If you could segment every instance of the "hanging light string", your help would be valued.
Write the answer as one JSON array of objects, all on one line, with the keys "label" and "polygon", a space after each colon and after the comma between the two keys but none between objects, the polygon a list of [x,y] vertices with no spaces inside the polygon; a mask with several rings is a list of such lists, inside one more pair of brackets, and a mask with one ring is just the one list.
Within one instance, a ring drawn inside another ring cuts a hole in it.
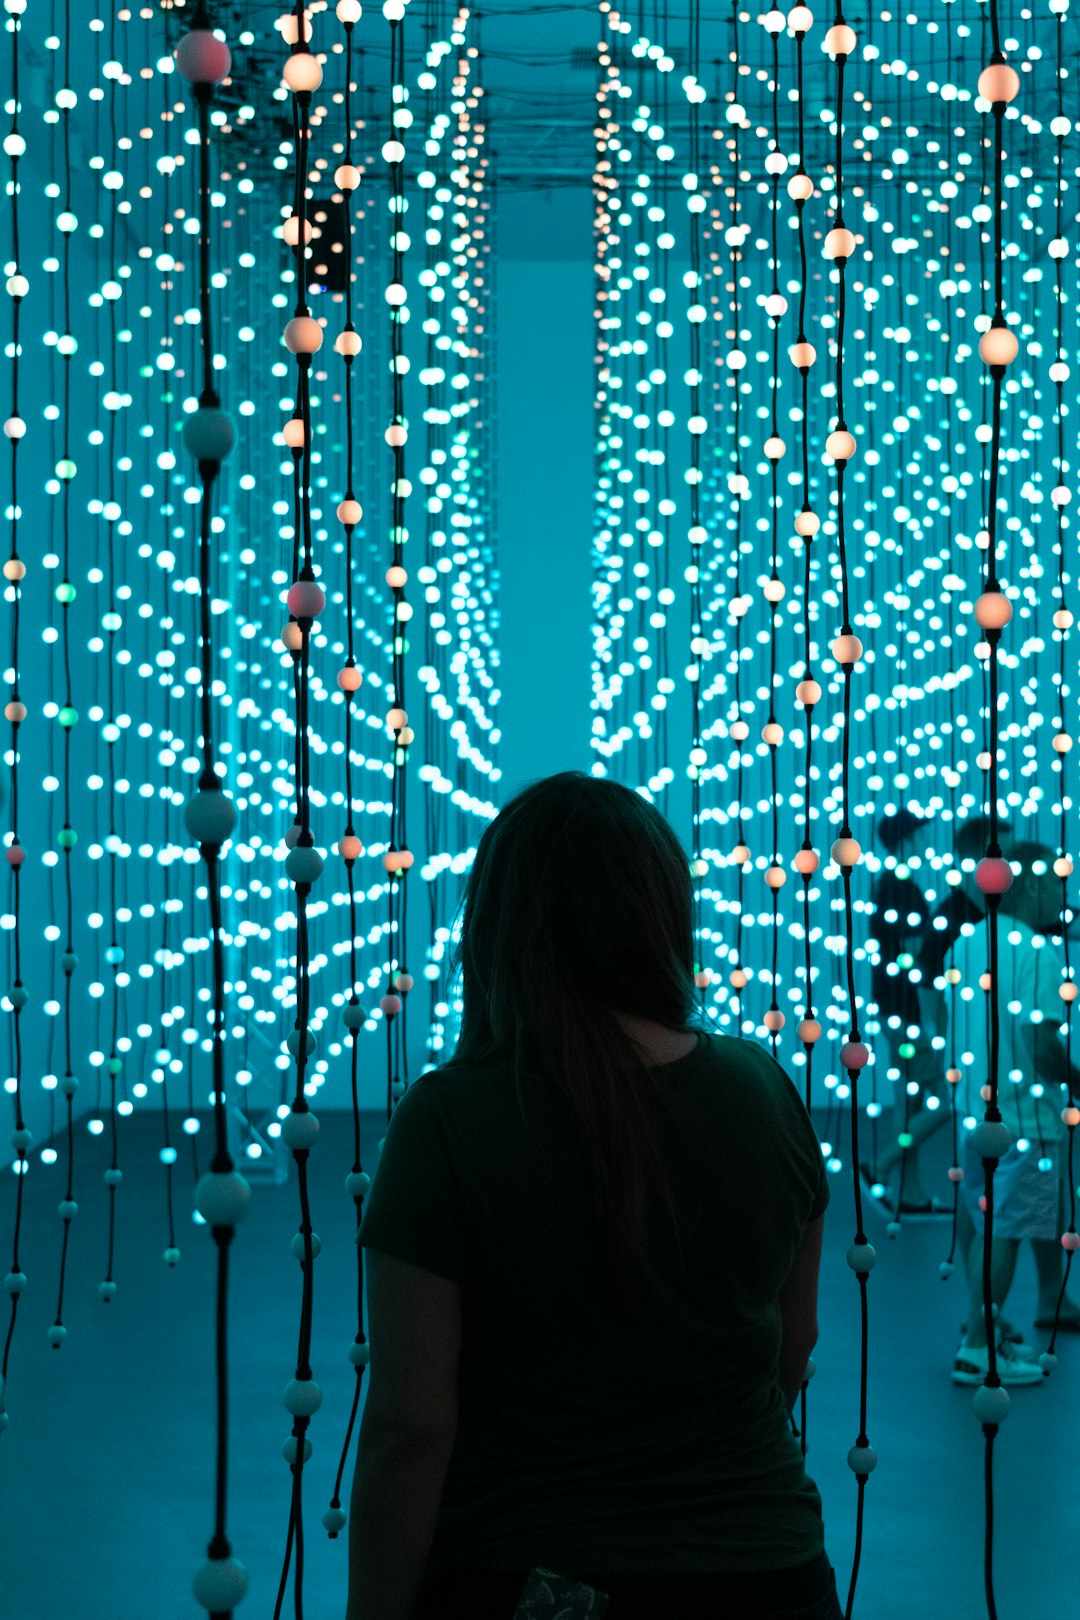
[{"label": "hanging light string", "polygon": [[0,1430],[7,1425],[7,1414],[3,1409],[11,1349],[21,1294],[26,1285],[26,1274],[21,1269],[19,1249],[23,1207],[23,1188],[32,1137],[23,1117],[21,1014],[28,998],[21,978],[20,877],[25,851],[19,838],[19,728],[26,712],[19,695],[21,582],[27,572],[19,555],[18,452],[27,427],[19,412],[20,350],[20,320],[23,301],[30,289],[20,264],[19,205],[19,162],[27,146],[19,128],[20,95],[19,58],[22,7],[9,6],[8,30],[12,41],[12,123],[3,145],[10,162],[12,269],[5,283],[12,310],[11,411],[3,426],[11,448],[10,555],[2,569],[11,592],[11,691],[4,713],[11,725],[11,839],[6,852],[11,879],[12,945],[15,978],[7,996],[12,1012],[15,1126],[11,1140],[16,1159],[17,1183],[12,1265],[4,1280],[12,1306],[0,1370]]},{"label": "hanging light string", "polygon": [[407,840],[406,768],[408,743],[413,739],[405,706],[406,632],[412,609],[406,598],[403,547],[406,542],[405,505],[410,486],[407,482],[405,452],[409,431],[404,410],[404,379],[406,368],[403,339],[407,297],[404,281],[404,255],[409,241],[405,226],[404,166],[405,148],[401,137],[412,124],[404,66],[404,0],[384,0],[383,14],[390,27],[390,136],[381,149],[384,161],[389,165],[392,271],[385,297],[390,310],[392,415],[384,437],[392,453],[393,477],[391,496],[391,668],[392,704],[386,719],[392,745],[391,838],[382,862],[388,875],[388,928],[390,951],[387,989],[379,1001],[387,1029],[387,1119],[391,1116],[395,1099],[404,1092],[406,1079],[404,998],[413,983],[407,972],[407,909],[405,876],[414,861]]},{"label": "hanging light string", "polygon": [[74,94],[70,89],[71,0],[64,1],[63,83],[55,98],[62,128],[64,203],[60,217],[63,333],[56,345],[62,361],[62,454],[56,469],[61,494],[61,556],[62,580],[53,593],[60,606],[60,632],[64,677],[64,699],[58,717],[63,739],[63,823],[58,836],[63,862],[65,928],[61,965],[63,976],[64,1070],[61,1085],[66,1103],[67,1172],[65,1194],[60,1206],[63,1230],[56,1316],[49,1333],[49,1342],[58,1349],[66,1338],[63,1315],[66,1268],[72,1219],[79,1209],[74,1197],[74,1098],[80,1084],[73,1071],[72,1030],[72,979],[79,962],[74,950],[74,900],[71,861],[77,838],[71,825],[71,740],[77,715],[73,702],[69,611],[76,595],[70,576],[70,494],[74,464],[71,458],[71,360],[76,347],[71,324],[71,239],[75,218],[72,208],[70,119]]},{"label": "hanging light string", "polygon": [[[795,694],[804,711],[805,737],[803,807],[803,841],[793,860],[802,885],[803,970],[804,986],[803,1011],[796,1032],[805,1055],[804,1100],[808,1113],[812,1106],[813,1050],[823,1031],[814,1009],[811,943],[811,881],[821,861],[813,843],[811,793],[812,771],[813,711],[822,691],[814,677],[811,617],[811,543],[819,525],[810,505],[809,448],[809,373],[817,354],[805,335],[808,271],[804,209],[814,190],[805,168],[804,42],[814,17],[805,5],[797,5],[788,13],[788,25],[795,39],[799,160],[795,174],[788,180],[787,191],[795,209],[799,260],[799,283],[796,340],[788,354],[801,379],[800,435],[802,503],[793,525],[802,543],[803,579],[803,674]],[[807,1386],[813,1370],[811,1362],[800,1390],[799,1437],[803,1456],[807,1450]]]},{"label": "hanging light string", "polygon": [[991,432],[988,461],[987,502],[987,558],[983,592],[975,604],[975,617],[988,645],[988,840],[986,853],[976,869],[976,881],[985,898],[989,972],[989,1066],[983,1121],[972,1134],[973,1149],[983,1162],[985,1181],[983,1244],[983,1305],[988,1348],[988,1375],[973,1397],[973,1408],[983,1427],[985,1446],[984,1481],[985,1510],[984,1581],[988,1620],[997,1620],[993,1578],[993,1441],[1010,1405],[999,1376],[991,1280],[994,1203],[994,1177],[998,1161],[1008,1151],[1012,1138],[1001,1117],[998,1101],[1000,1034],[1000,1004],[998,978],[998,919],[1000,899],[1012,883],[1012,872],[1002,855],[998,835],[999,709],[999,643],[1002,630],[1012,617],[1012,608],[999,583],[998,501],[1001,449],[1001,394],[1007,368],[1020,348],[1005,319],[1003,284],[1003,125],[1006,108],[1019,92],[1019,76],[1005,61],[1001,48],[997,2],[990,0],[991,59],[978,81],[979,96],[989,105],[993,119],[993,318],[979,340],[979,353],[991,377]]},{"label": "hanging light string", "polygon": [[1055,388],[1055,412],[1057,485],[1051,494],[1056,516],[1058,570],[1058,604],[1053,621],[1058,634],[1058,694],[1060,706],[1059,732],[1053,741],[1059,757],[1059,853],[1053,867],[1062,885],[1060,930],[1064,955],[1062,984],[1058,987],[1065,1011],[1065,1051],[1069,1090],[1062,1116],[1067,1132],[1066,1174],[1068,1194],[1068,1220],[1061,1239],[1066,1254],[1051,1338],[1044,1356],[1056,1359],[1055,1350],[1060,1314],[1080,1237],[1076,1228],[1076,1193],[1075,1138],[1080,1119],[1080,1098],[1072,1093],[1072,1019],[1077,990],[1070,959],[1068,881],[1073,872],[1067,815],[1071,802],[1067,792],[1066,762],[1072,741],[1066,722],[1067,702],[1072,693],[1067,683],[1068,653],[1075,618],[1066,599],[1065,548],[1069,527],[1065,509],[1072,495],[1067,482],[1069,468],[1065,453],[1065,414],[1064,386],[1070,374],[1065,358],[1065,299],[1062,270],[1068,249],[1064,236],[1065,170],[1065,139],[1072,125],[1063,112],[1064,74],[1062,38],[1068,6],[1066,0],[1057,8],[1056,49],[1056,114],[1050,126],[1056,145],[1055,236],[1049,248],[1055,266],[1055,359],[1049,374]]},{"label": "hanging light string", "polygon": [[779,119],[779,37],[785,26],[785,16],[774,8],[763,19],[771,44],[772,132],[765,168],[770,178],[770,233],[771,289],[764,302],[770,325],[771,347],[770,393],[771,427],[763,452],[769,465],[771,560],[765,595],[770,608],[768,714],[762,733],[769,759],[772,855],[764,877],[771,896],[771,929],[770,1004],[763,1020],[775,1052],[785,1018],[778,1001],[778,962],[780,927],[779,896],[787,876],[779,854],[779,810],[778,751],[785,734],[775,714],[779,613],[785,590],[779,575],[779,505],[778,468],[786,449],[778,425],[780,323],[788,304],[779,287],[779,181],[788,164],[780,148]]},{"label": "hanging light string", "polygon": [[[802,503],[793,525],[802,543],[804,640],[802,677],[795,694],[804,711],[805,737],[803,810],[804,814],[803,840],[793,862],[802,882],[804,961],[804,1010],[797,1031],[805,1053],[804,1098],[808,1111],[812,1103],[812,1052],[823,1031],[814,1010],[810,917],[810,883],[821,861],[812,839],[811,781],[812,777],[813,711],[822,694],[814,675],[811,618],[811,543],[820,523],[810,504],[809,442],[809,374],[817,353],[806,337],[806,305],[809,279],[804,209],[815,188],[805,169],[804,41],[814,19],[808,7],[799,4],[790,11],[787,21],[796,41],[797,103],[799,162],[786,188],[795,208],[799,259],[799,286],[796,341],[789,351],[791,362],[799,373],[801,386],[800,450],[801,454]],[[805,1439],[805,1412],[802,1430]]]},{"label": "hanging light string", "polygon": [[[352,1166],[344,1182],[353,1203],[358,1228],[362,1219],[364,1199],[370,1187],[370,1178],[362,1168],[358,1079],[358,1042],[365,1016],[357,995],[359,968],[357,948],[358,921],[354,865],[364,852],[353,823],[352,732],[352,701],[362,682],[355,658],[354,535],[364,513],[354,491],[353,366],[363,344],[353,322],[353,197],[362,176],[353,161],[352,86],[354,26],[361,18],[360,0],[337,0],[336,13],[345,34],[344,143],[343,161],[335,172],[335,184],[343,195],[345,207],[344,245],[347,258],[344,326],[334,345],[344,364],[344,403],[346,427],[345,495],[336,512],[345,534],[346,659],[337,679],[343,695],[345,828],[337,849],[345,865],[348,890],[349,947],[349,993],[343,1015],[349,1043],[353,1144]],[[355,1373],[353,1396],[330,1503],[321,1520],[331,1539],[336,1538],[348,1518],[341,1504],[342,1483],[370,1352],[364,1327],[363,1249],[357,1244],[357,1330],[347,1352]]]},{"label": "hanging light string", "polygon": [[743,965],[742,942],[746,867],[751,856],[746,839],[743,744],[750,732],[742,713],[741,685],[742,663],[742,621],[747,605],[741,593],[742,509],[745,483],[741,459],[741,373],[746,359],[741,347],[741,313],[739,284],[743,231],[739,217],[740,176],[739,167],[739,131],[746,114],[739,101],[739,4],[733,0],[731,20],[732,92],[725,114],[730,126],[731,179],[730,186],[731,211],[730,244],[732,338],[726,356],[732,392],[732,470],[728,481],[733,503],[731,526],[733,554],[730,609],[734,621],[732,715],[727,731],[735,746],[735,803],[738,837],[730,856],[736,867],[736,916],[733,962],[728,980],[734,993],[733,1017],[735,1033],[741,1033],[741,998],[749,976]]},{"label": "hanging light string", "polygon": [[291,621],[283,638],[292,655],[296,714],[296,816],[284,870],[294,889],[296,916],[295,957],[296,1020],[287,1041],[295,1061],[294,1092],[289,1112],[281,1123],[281,1137],[294,1156],[300,1200],[300,1229],[291,1243],[303,1276],[296,1368],[283,1400],[294,1422],[283,1452],[292,1474],[289,1523],[274,1616],[280,1617],[295,1543],[294,1601],[297,1618],[301,1620],[305,1548],[302,1507],[302,1471],[311,1449],[306,1430],[323,1397],[314,1379],[310,1360],[313,1310],[313,1267],[316,1250],[310,1215],[308,1172],[309,1154],[319,1135],[319,1122],[308,1106],[305,1077],[316,1040],[310,1030],[310,955],[307,908],[311,889],[324,865],[315,844],[310,822],[309,664],[312,627],[325,606],[325,593],[315,577],[310,493],[312,436],[310,382],[311,362],[323,342],[323,331],[307,304],[307,257],[312,230],[307,215],[311,97],[323,82],[322,62],[308,47],[312,29],[300,0],[282,33],[292,50],[283,67],[283,79],[293,97],[296,173],[294,213],[286,239],[295,251],[297,293],[294,313],[282,336],[297,365],[296,409],[292,420],[299,430],[286,440],[293,452],[294,474],[293,583],[286,599]]},{"label": "hanging light string", "polygon": [[859,1432],[847,1459],[857,1482],[855,1548],[846,1606],[847,1620],[852,1613],[861,1555],[866,1482],[878,1461],[867,1436],[868,1334],[868,1278],[876,1257],[864,1231],[858,1143],[858,1078],[870,1055],[860,1036],[854,967],[854,923],[850,877],[862,854],[850,825],[851,676],[864,648],[852,630],[844,510],[844,473],[856,447],[844,415],[844,360],[847,264],[856,247],[855,235],[844,225],[843,150],[845,67],[856,45],[855,33],[846,23],[838,0],[833,23],[822,44],[837,67],[835,173],[835,204],[832,227],[824,240],[824,256],[835,264],[838,290],[835,365],[836,426],[826,439],[826,449],[836,466],[836,525],[842,613],[841,633],[832,646],[833,658],[844,674],[841,752],[841,827],[830,853],[842,876],[844,896],[846,981],[850,1021],[848,1037],[840,1052],[840,1062],[850,1077],[851,1162],[857,1231],[847,1257],[860,1289]]},{"label": "hanging light string", "polygon": [[689,340],[689,463],[686,476],[690,491],[689,557],[687,575],[690,587],[690,655],[687,670],[691,701],[691,746],[688,771],[691,785],[692,863],[694,905],[695,983],[702,1008],[711,977],[703,963],[701,881],[708,869],[701,847],[702,771],[708,759],[702,741],[701,668],[708,649],[703,635],[701,569],[707,532],[701,517],[701,441],[707,423],[701,407],[702,363],[702,328],[707,312],[702,296],[701,222],[707,199],[701,184],[700,105],[705,93],[700,85],[700,0],[691,0],[689,16],[689,69],[683,87],[689,102],[689,157],[684,183],[689,221],[690,270],[687,277]]},{"label": "hanging light string", "polygon": [[[117,1285],[113,1275],[116,1220],[116,1200],[123,1174],[118,1165],[117,1084],[124,1070],[118,1047],[119,1029],[120,976],[124,953],[118,938],[118,866],[122,841],[117,824],[118,808],[116,751],[122,735],[117,720],[117,656],[114,644],[122,622],[117,608],[116,527],[121,511],[115,491],[117,406],[122,395],[115,386],[106,393],[104,402],[108,415],[107,461],[107,501],[105,505],[108,611],[104,617],[106,669],[106,711],[102,733],[106,745],[108,797],[108,833],[104,843],[108,854],[109,922],[109,944],[104,954],[111,980],[109,1053],[105,1064],[109,1085],[109,1111],[111,1162],[104,1175],[109,1197],[107,1268],[98,1292],[106,1304],[116,1297]],[[114,282],[108,289],[109,351],[115,385],[118,354],[116,313],[119,284]],[[117,272],[117,194],[110,191],[109,238],[109,262],[111,275]],[[108,98],[111,155],[117,153],[116,78],[110,74]],[[110,59],[117,58],[116,15],[113,11],[110,24]]]},{"label": "hanging light string", "polygon": [[[172,805],[172,767],[176,760],[172,727],[174,676],[168,664],[161,670],[163,737],[169,745],[165,758],[162,799],[164,810],[161,836],[163,852],[160,951],[160,998],[157,1012],[158,1044],[154,1054],[154,1079],[161,1087],[163,1140],[159,1155],[165,1169],[167,1218],[169,1235],[165,1258],[167,1264],[175,1264],[180,1259],[175,1237],[174,1170],[178,1155],[170,1135],[169,1080],[172,1057],[167,1044],[174,1017],[170,1004],[170,972],[173,900],[172,887],[174,852]],[[174,625],[170,570],[161,566],[160,653],[168,659]],[[162,422],[162,444],[170,445],[173,431],[172,392],[168,386],[161,388]],[[173,284],[171,269],[165,270],[161,277],[162,330],[169,332]],[[172,557],[168,502],[162,502],[162,556]],[[172,115],[169,74],[160,74],[163,123]],[[163,226],[170,227],[168,172],[161,174],[162,197],[161,218]],[[170,12],[164,14],[166,56],[171,52]],[[169,230],[164,229],[161,238],[162,249],[169,249]]]},{"label": "hanging light string", "polygon": [[228,1388],[227,1334],[230,1248],[236,1227],[247,1211],[251,1189],[236,1169],[228,1147],[224,1063],[224,963],[220,879],[221,850],[235,827],[236,809],[224,792],[216,766],[213,737],[213,663],[211,593],[211,555],[214,496],[223,461],[231,451],[235,436],[232,421],[222,409],[216,388],[211,305],[211,243],[210,108],[214,86],[227,76],[231,63],[229,48],[212,30],[206,7],[200,3],[176,51],[177,69],[189,83],[197,111],[199,144],[199,331],[202,383],[197,409],[185,418],[182,434],[186,450],[195,460],[201,485],[199,508],[199,588],[200,667],[199,706],[203,766],[197,790],[184,807],[185,829],[198,844],[206,869],[206,888],[210,918],[212,993],[211,1028],[215,1149],[210,1168],[194,1189],[196,1208],[210,1229],[217,1253],[215,1355],[217,1416],[214,1527],[205,1558],[193,1580],[195,1597],[215,1620],[229,1616],[247,1591],[247,1570],[233,1555],[227,1532]]}]

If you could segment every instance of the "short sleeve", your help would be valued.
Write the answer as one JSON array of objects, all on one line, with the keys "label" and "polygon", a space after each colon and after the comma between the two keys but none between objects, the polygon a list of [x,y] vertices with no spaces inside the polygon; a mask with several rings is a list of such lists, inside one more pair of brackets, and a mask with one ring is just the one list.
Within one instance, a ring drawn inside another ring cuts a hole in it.
[{"label": "short sleeve", "polygon": [[422,1076],[403,1094],[392,1117],[359,1230],[359,1245],[373,1248],[446,1279],[464,1284],[469,1261],[464,1203],[441,1110],[441,1101],[435,1086]]},{"label": "short sleeve", "polygon": [[756,1043],[748,1043],[757,1054],[762,1069],[768,1072],[782,1139],[783,1154],[788,1174],[803,1185],[807,1201],[807,1222],[818,1219],[824,1212],[830,1200],[831,1189],[818,1135],[797,1087],[782,1067]]}]

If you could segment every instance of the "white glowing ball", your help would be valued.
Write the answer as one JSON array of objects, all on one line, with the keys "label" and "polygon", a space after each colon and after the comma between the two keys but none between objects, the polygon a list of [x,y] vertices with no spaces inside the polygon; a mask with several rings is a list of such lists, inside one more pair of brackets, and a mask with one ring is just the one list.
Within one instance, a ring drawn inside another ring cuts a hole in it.
[{"label": "white glowing ball", "polygon": [[803,5],[796,5],[788,14],[787,20],[788,26],[793,35],[806,34],[812,26],[814,19],[811,10]]},{"label": "white glowing ball", "polygon": [[286,325],[283,336],[287,348],[294,354],[312,355],[318,351],[323,341],[323,331],[318,321],[310,316],[296,316]]},{"label": "white glowing ball", "polygon": [[362,7],[359,0],[338,0],[336,8],[336,14],[339,21],[347,27],[355,25],[362,17]]},{"label": "white glowing ball", "polygon": [[825,448],[829,456],[836,462],[846,462],[855,454],[856,444],[853,436],[846,429],[836,429],[827,436]]},{"label": "white glowing ball", "polygon": [[1004,62],[993,63],[983,70],[978,79],[978,94],[990,105],[1011,103],[1019,93],[1020,79],[1016,71]]},{"label": "white glowing ball", "polygon": [[405,148],[399,140],[391,139],[384,143],[382,150],[382,157],[385,162],[392,165],[403,163],[405,156]]},{"label": "white glowing ball", "polygon": [[362,350],[362,340],[360,334],[353,330],[346,329],[341,332],[335,340],[334,349],[339,355],[351,359],[356,357]]},{"label": "white glowing ball", "polygon": [[361,174],[358,168],[352,164],[341,164],[335,171],[334,180],[337,187],[343,191],[353,191],[359,187],[361,180]]},{"label": "white glowing ball", "polygon": [[823,250],[824,256],[832,261],[848,260],[856,250],[856,239],[853,233],[845,227],[837,227],[829,231],[825,239]]},{"label": "white glowing ball", "polygon": [[846,24],[835,24],[827,32],[822,43],[822,48],[835,60],[849,57],[854,50],[857,42],[854,30]]},{"label": "white glowing ball", "polygon": [[832,859],[840,868],[852,868],[856,866],[861,858],[862,853],[860,844],[853,837],[843,837],[834,841],[831,850]]},{"label": "white glowing ball", "polygon": [[855,664],[861,659],[863,652],[863,644],[857,636],[849,633],[841,635],[834,640],[831,650],[835,661],[842,667]]},{"label": "white glowing ball", "polygon": [[768,154],[765,161],[766,172],[771,176],[780,177],[785,173],[788,167],[788,160],[782,152],[773,151]]},{"label": "white glowing ball", "polygon": [[800,370],[808,370],[814,363],[816,359],[816,349],[809,341],[801,340],[790,346],[789,356],[793,365]]},{"label": "white glowing ball", "polygon": [[787,189],[789,197],[796,203],[804,203],[812,197],[814,188],[813,182],[808,175],[800,171],[795,174],[788,182]]},{"label": "white glowing ball", "polygon": [[318,90],[322,82],[323,70],[318,58],[306,50],[294,51],[286,60],[282,76],[289,89],[297,94],[310,94]]},{"label": "white glowing ball", "polygon": [[805,540],[812,538],[818,531],[820,527],[820,519],[816,514],[808,510],[798,512],[794,521],[795,531]]},{"label": "white glowing ball", "polygon": [[[300,220],[298,216],[291,216],[282,224],[282,238],[288,246],[294,247],[298,245],[300,233]],[[311,242],[313,232],[313,226],[310,219],[304,218],[304,239],[305,245]]]}]

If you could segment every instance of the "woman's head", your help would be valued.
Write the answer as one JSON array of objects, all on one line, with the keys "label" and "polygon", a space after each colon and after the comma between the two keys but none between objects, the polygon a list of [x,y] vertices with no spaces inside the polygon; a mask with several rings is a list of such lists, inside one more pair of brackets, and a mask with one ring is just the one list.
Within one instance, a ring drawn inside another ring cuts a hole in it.
[{"label": "woman's head", "polygon": [[461,939],[456,954],[463,974],[463,1042],[488,1048],[527,1050],[549,1041],[556,1025],[579,1016],[604,1019],[606,1014],[635,1014],[672,1026],[685,1024],[693,1009],[692,889],[687,857],[671,827],[655,807],[620,783],[566,771],[531,784],[510,800],[482,834],[466,889]]}]

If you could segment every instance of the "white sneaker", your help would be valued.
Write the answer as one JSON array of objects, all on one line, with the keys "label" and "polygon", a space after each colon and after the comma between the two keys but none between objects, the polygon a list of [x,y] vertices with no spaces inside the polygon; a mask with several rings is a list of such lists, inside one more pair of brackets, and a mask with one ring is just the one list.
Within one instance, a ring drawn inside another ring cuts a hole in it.
[{"label": "white sneaker", "polygon": [[[999,1379],[1003,1387],[1033,1386],[1043,1382],[1044,1374],[1038,1364],[1021,1358],[1016,1353],[1016,1347],[1009,1341],[999,1341],[997,1348],[997,1370]],[[989,1367],[988,1347],[971,1347],[964,1340],[957,1351],[952,1372],[952,1381],[966,1385],[977,1386],[985,1382]]]}]

